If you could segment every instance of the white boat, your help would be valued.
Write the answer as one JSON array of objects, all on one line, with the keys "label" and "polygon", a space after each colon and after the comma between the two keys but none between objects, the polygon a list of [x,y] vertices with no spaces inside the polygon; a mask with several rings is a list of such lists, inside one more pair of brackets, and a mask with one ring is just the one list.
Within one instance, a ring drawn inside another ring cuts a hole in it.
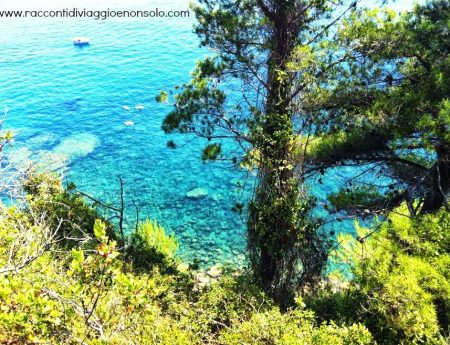
[{"label": "white boat", "polygon": [[124,104],[123,109],[127,111],[130,110],[130,107],[126,105],[125,106]]},{"label": "white boat", "polygon": [[72,39],[74,45],[89,45],[89,38],[85,37],[75,37],[74,39],[73,37],[73,41]]},{"label": "white boat", "polygon": [[146,108],[143,106],[145,105],[139,104],[135,106],[135,110],[139,110],[140,111]]},{"label": "white boat", "polygon": [[134,124],[134,122],[132,121],[125,121],[124,124],[126,126],[133,126]]}]

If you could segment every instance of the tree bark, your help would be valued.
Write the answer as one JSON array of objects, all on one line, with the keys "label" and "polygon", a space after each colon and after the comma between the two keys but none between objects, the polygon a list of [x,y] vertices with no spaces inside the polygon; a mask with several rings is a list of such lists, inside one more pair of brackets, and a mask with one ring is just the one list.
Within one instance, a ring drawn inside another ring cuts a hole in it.
[{"label": "tree bark", "polygon": [[437,161],[432,168],[429,179],[430,183],[429,189],[425,196],[424,204],[421,210],[422,213],[434,213],[444,206],[450,211],[447,197],[450,191],[450,150],[440,146],[437,150]]},{"label": "tree bark", "polygon": [[294,133],[292,117],[293,113],[291,105],[291,88],[287,64],[291,58],[301,26],[292,14],[289,7],[289,1],[276,0],[272,7],[275,14],[272,21],[272,52],[267,61],[268,69],[267,81],[268,89],[265,107],[265,120],[263,124],[262,133],[257,138],[257,146],[261,154],[259,176],[259,185],[256,190],[256,195],[250,207],[249,228],[249,248],[253,267],[256,272],[265,291],[283,308],[289,307],[294,300],[297,277],[298,250],[297,246],[299,238],[298,225],[298,208],[299,202],[298,181],[295,177],[291,148],[291,143]]}]

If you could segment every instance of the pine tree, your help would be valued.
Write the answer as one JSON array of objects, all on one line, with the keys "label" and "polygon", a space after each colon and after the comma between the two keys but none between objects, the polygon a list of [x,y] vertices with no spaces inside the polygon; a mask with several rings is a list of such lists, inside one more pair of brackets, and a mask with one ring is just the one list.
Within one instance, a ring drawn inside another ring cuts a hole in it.
[{"label": "pine tree", "polygon": [[[252,266],[263,287],[281,306],[286,307],[292,303],[297,287],[312,283],[317,279],[325,264],[328,251],[322,237],[318,235],[316,222],[310,219],[310,211],[315,201],[308,196],[302,183],[306,166],[304,160],[295,153],[305,151],[309,143],[308,136],[298,140],[298,134],[312,133],[317,111],[306,112],[310,93],[333,76],[334,68],[345,61],[347,54],[337,51],[335,43],[336,25],[343,17],[356,10],[357,2],[316,0],[202,0],[194,8],[198,22],[195,30],[201,39],[201,43],[215,54],[199,62],[190,83],[183,85],[174,98],[174,108],[164,120],[163,129],[167,132],[193,133],[210,141],[203,153],[203,159],[214,159],[221,155],[221,140],[234,139],[243,151],[243,163],[257,167],[258,181],[254,198],[249,206],[248,235],[248,247]],[[161,101],[168,101],[168,94],[164,92],[157,98]]]},{"label": "pine tree", "polygon": [[[377,212],[390,210],[406,201],[413,216],[418,213],[433,213],[444,207],[450,211],[448,200],[450,189],[450,86],[448,82],[450,75],[449,41],[450,2],[446,0],[436,0],[421,6],[417,5],[413,11],[398,16],[392,11],[368,11],[363,15],[352,15],[339,30],[339,40],[353,56],[337,73],[337,83],[317,91],[315,98],[321,102],[320,108],[326,109],[327,125],[318,127],[319,134],[308,152],[311,170],[325,170],[334,166],[361,164],[381,177],[370,190],[371,196],[359,202],[359,208]],[[344,209],[354,208],[368,190],[367,186],[361,189],[354,183],[349,193],[343,192],[333,198]]]}]

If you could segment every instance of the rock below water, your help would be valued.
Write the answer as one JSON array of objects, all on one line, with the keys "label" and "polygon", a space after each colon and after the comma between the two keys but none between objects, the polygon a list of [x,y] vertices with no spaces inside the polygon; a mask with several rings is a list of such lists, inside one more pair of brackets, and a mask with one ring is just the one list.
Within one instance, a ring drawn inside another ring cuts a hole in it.
[{"label": "rock below water", "polygon": [[57,134],[48,132],[50,133],[46,133],[39,135],[33,136],[33,137],[27,140],[27,145],[31,147],[33,146],[37,147],[41,147],[46,146],[44,147],[52,146],[57,142],[58,138]]},{"label": "rock below water", "polygon": [[7,156],[8,161],[15,167],[24,168],[28,167],[31,162],[32,151],[31,151],[26,147],[21,147],[23,148],[12,149],[11,151]]},{"label": "rock below water", "polygon": [[35,156],[36,165],[39,170],[46,171],[63,172],[66,170],[69,159],[68,155],[54,153],[50,151],[38,151]]},{"label": "rock below water", "polygon": [[69,158],[74,159],[89,155],[91,153],[100,145],[100,140],[94,135],[85,131],[84,133],[81,133],[69,136],[63,139],[62,142],[53,149],[54,153],[68,156]]},{"label": "rock below water", "polygon": [[206,189],[200,188],[196,188],[186,193],[186,196],[191,199],[200,199],[204,198],[208,195],[208,191]]},{"label": "rock below water", "polygon": [[211,198],[214,201],[218,202],[224,200],[224,197],[220,194],[216,193],[212,195]]}]

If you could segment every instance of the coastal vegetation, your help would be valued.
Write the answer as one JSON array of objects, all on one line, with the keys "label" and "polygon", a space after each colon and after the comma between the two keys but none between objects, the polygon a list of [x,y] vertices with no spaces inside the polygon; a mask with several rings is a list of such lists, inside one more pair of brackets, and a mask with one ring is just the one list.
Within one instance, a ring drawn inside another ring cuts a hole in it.
[{"label": "coastal vegetation", "polygon": [[[399,207],[385,220],[380,220],[375,233],[374,229],[358,226],[358,238],[343,234],[339,238],[340,247],[329,260],[349,266],[345,271],[336,270],[324,276],[317,287],[296,295],[295,304],[287,310],[282,309],[264,291],[248,269],[221,267],[218,273],[202,273],[198,267],[181,262],[176,255],[177,241],[154,222],[147,221],[138,225],[137,230],[125,238],[110,233],[110,225],[98,214],[91,228],[84,227],[96,210],[77,199],[69,198],[55,176],[34,178],[33,194],[27,194],[24,205],[1,208],[0,229],[0,342],[6,344],[295,344],[447,344],[450,317],[450,250],[449,213],[443,208],[435,214],[420,215],[413,219],[409,218],[406,205]],[[70,221],[61,219],[55,223],[54,215],[62,207],[77,211],[78,217]],[[46,212],[38,211],[43,202],[47,208]]]},{"label": "coastal vegetation", "polygon": [[[358,166],[364,169],[356,178],[349,177],[351,186],[342,186],[342,192],[331,199],[340,203],[324,206],[360,214],[385,214],[403,203],[407,204],[412,217],[419,213],[433,213],[443,207],[449,210],[447,198],[450,189],[449,86],[445,81],[449,71],[448,50],[449,1],[433,1],[400,16],[390,10],[362,10],[356,1],[216,1],[204,0],[194,7],[198,22],[196,29],[203,45],[211,48],[214,54],[199,62],[190,83],[181,86],[173,101],[173,110],[164,118],[163,129],[167,132],[191,133],[211,141],[203,150],[203,158],[216,159],[221,155],[221,142],[232,138],[241,149],[241,156],[227,157],[237,164],[250,161],[257,175],[255,194],[249,205],[247,244],[251,266],[259,285],[284,309],[293,305],[296,290],[316,285],[325,266],[330,246],[318,230],[320,222],[310,217],[316,203],[308,189],[308,181],[337,166]],[[241,92],[227,92],[227,85],[239,85]],[[157,99],[168,102],[167,93],[163,92]]]},{"label": "coastal vegetation", "polygon": [[[227,266],[201,267],[195,262],[184,262],[177,256],[178,240],[155,221],[135,219],[135,227],[124,229],[123,192],[121,188],[122,207],[111,206],[80,192],[72,182],[64,185],[58,175],[33,169],[20,173],[7,165],[1,173],[14,175],[19,184],[3,185],[3,195],[15,195],[14,202],[0,203],[0,344],[349,344],[448,344],[450,340],[450,210],[448,200],[450,188],[450,60],[449,56],[450,4],[448,0],[434,0],[414,7],[410,13],[397,14],[388,9],[364,9],[358,1],[292,0],[201,0],[193,6],[198,22],[195,29],[203,44],[216,54],[199,61],[190,82],[177,88],[177,93],[161,92],[157,101],[174,105],[162,124],[163,131],[189,133],[207,139],[201,158],[205,161],[229,159],[231,164],[256,174],[257,184],[250,205],[234,205],[238,214],[248,216],[247,250],[248,267]],[[360,168],[337,193],[330,194],[326,203],[319,204],[310,191],[311,181],[325,184],[328,170],[354,165]],[[327,236],[325,222],[339,222],[344,218],[354,218],[355,234],[343,232]],[[14,136],[9,132],[0,133],[0,151],[8,150]],[[229,150],[224,141],[232,139],[238,150]],[[317,216],[316,209],[327,210],[327,220]],[[181,150],[172,139],[167,148]]]}]

